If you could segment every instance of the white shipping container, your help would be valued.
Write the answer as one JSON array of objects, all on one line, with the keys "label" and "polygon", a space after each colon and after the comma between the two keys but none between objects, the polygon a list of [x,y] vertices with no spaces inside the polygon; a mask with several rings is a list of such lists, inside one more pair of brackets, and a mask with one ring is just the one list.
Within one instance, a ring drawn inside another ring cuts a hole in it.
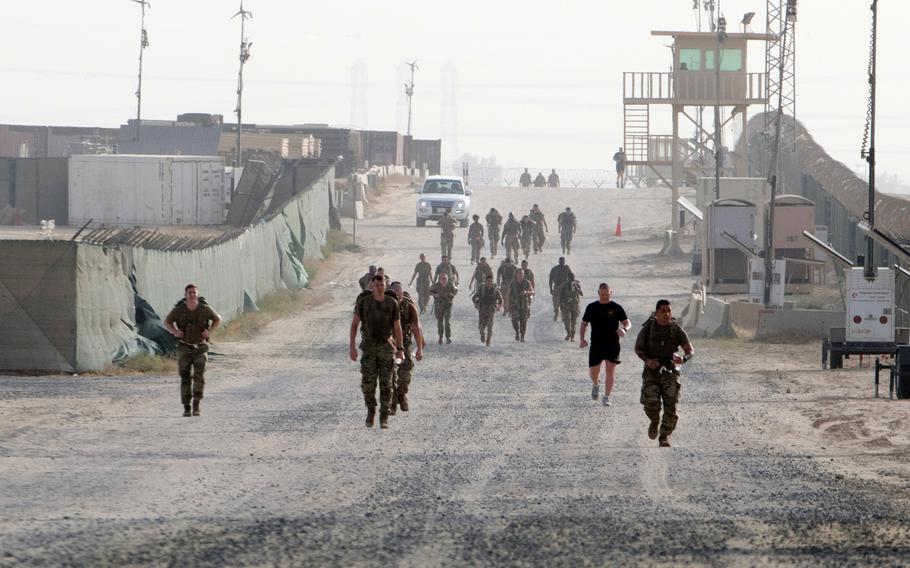
[{"label": "white shipping container", "polygon": [[69,221],[71,225],[80,225],[93,218],[95,224],[134,225],[216,225],[224,222],[224,159],[217,157],[125,155],[77,155],[69,158]]}]

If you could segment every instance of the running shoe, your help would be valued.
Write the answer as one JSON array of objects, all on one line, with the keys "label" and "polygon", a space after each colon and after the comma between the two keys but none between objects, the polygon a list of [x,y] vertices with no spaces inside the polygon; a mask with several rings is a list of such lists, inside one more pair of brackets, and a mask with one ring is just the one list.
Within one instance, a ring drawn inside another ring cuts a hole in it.
[{"label": "running shoe", "polygon": [[604,394],[602,400],[602,404],[604,407],[608,407],[612,406],[611,402],[610,401],[609,395]]},{"label": "running shoe", "polygon": [[592,400],[597,401],[599,397],[599,383],[592,385],[591,396]]}]

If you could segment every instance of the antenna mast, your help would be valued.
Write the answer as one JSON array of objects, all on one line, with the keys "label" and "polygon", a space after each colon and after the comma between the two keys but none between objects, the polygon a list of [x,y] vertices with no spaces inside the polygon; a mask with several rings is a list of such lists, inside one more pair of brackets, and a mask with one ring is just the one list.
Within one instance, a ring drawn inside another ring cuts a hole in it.
[{"label": "antenna mast", "polygon": [[138,141],[140,137],[141,125],[142,78],[143,68],[143,57],[144,51],[149,45],[147,30],[145,24],[146,7],[150,8],[150,2],[147,0],[130,0],[140,5],[141,11],[141,19],[140,48],[139,59],[138,86],[135,94],[137,98],[137,120],[135,141]]},{"label": "antenna mast", "polygon": [[420,68],[417,65],[417,59],[412,62],[408,62],[407,64],[410,68],[410,82],[405,84],[405,92],[408,102],[408,113],[407,132],[407,136],[411,136],[412,110],[412,99],[414,92],[414,82],[415,70]]},{"label": "antenna mast", "polygon": [[238,75],[237,94],[237,106],[235,110],[237,117],[237,126],[236,157],[235,166],[240,168],[241,164],[241,138],[242,116],[243,66],[250,57],[250,50],[252,43],[245,36],[245,23],[247,19],[252,19],[252,12],[244,10],[242,0],[241,0],[240,9],[232,18],[241,17],[241,38],[239,59],[240,63]]}]

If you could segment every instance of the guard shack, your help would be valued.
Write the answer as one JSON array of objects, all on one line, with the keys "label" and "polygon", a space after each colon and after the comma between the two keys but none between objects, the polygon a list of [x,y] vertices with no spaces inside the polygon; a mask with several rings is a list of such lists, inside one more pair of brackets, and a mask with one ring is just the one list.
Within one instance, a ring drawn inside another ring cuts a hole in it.
[{"label": "guard shack", "polygon": [[[624,126],[624,144],[630,181],[637,185],[645,184],[649,178],[660,180],[672,189],[672,228],[679,230],[678,189],[683,183],[694,186],[698,178],[715,176],[715,149],[723,151],[723,140],[714,140],[713,109],[718,106],[721,118],[720,133],[731,121],[740,120],[744,139],[749,141],[747,115],[749,105],[766,105],[768,101],[768,78],[761,60],[762,72],[748,73],[747,47],[750,41],[774,41],[775,36],[757,33],[729,33],[678,31],[652,31],[652,36],[673,38],[672,51],[672,72],[625,72],[623,76]],[[651,105],[670,105],[672,109],[672,129],[670,134],[657,134],[651,120]],[[747,152],[740,156],[724,152],[724,175],[747,176]],[[680,135],[683,118],[694,131],[694,136]],[[702,123],[709,106],[712,113],[708,128]]]},{"label": "guard shack", "polygon": [[711,203],[707,209],[708,244],[707,249],[707,262],[703,264],[703,279],[709,292],[713,294],[730,294],[747,293],[749,289],[749,261],[755,254],[754,239],[757,216],[757,207],[753,203],[738,199],[720,199]]}]

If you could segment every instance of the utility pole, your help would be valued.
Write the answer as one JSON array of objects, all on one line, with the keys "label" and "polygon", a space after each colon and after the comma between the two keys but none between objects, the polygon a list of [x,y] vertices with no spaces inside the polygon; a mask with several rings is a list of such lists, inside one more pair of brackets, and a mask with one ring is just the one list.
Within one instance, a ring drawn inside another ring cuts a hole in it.
[{"label": "utility pole", "polygon": [[718,13],[716,29],[716,38],[717,38],[715,55],[714,59],[715,83],[714,133],[715,167],[715,199],[720,199],[720,183],[722,159],[721,138],[721,128],[720,109],[721,105],[720,82],[721,77],[720,72],[722,57],[722,51],[726,36],[726,21],[724,17],[720,15],[720,8],[718,4]]},{"label": "utility pole", "polygon": [[130,0],[140,5],[141,11],[141,19],[140,48],[139,59],[138,86],[135,94],[137,98],[137,120],[135,140],[138,141],[140,137],[141,125],[142,78],[143,68],[143,57],[144,51],[149,45],[147,30],[145,24],[146,7],[150,8],[150,2],[147,0]]},{"label": "utility pole", "polygon": [[242,0],[241,0],[240,9],[232,18],[241,17],[241,38],[239,59],[240,63],[238,76],[237,93],[237,106],[235,110],[237,117],[236,161],[234,166],[241,167],[241,143],[242,109],[243,73],[244,64],[250,57],[250,50],[252,43],[245,36],[245,23],[247,19],[252,19],[252,12],[244,10]]},{"label": "utility pole", "polygon": [[[864,261],[864,275],[866,279],[872,280],[876,279],[877,272],[874,260],[874,252],[875,244],[871,236],[875,227],[875,150],[876,110],[876,81],[877,59],[877,8],[878,0],[872,0],[871,8],[872,14],[871,52],[868,71],[869,97],[867,113],[867,118],[861,155],[868,163],[868,204],[867,219],[870,230],[866,237],[867,243],[867,252]],[[867,151],[866,146],[867,141],[869,146]]]},{"label": "utility pole", "polygon": [[415,70],[420,68],[417,65],[417,59],[412,62],[406,63],[410,68],[410,82],[405,84],[405,92],[408,102],[407,136],[411,136],[412,110],[412,99],[414,92],[414,82]]}]

